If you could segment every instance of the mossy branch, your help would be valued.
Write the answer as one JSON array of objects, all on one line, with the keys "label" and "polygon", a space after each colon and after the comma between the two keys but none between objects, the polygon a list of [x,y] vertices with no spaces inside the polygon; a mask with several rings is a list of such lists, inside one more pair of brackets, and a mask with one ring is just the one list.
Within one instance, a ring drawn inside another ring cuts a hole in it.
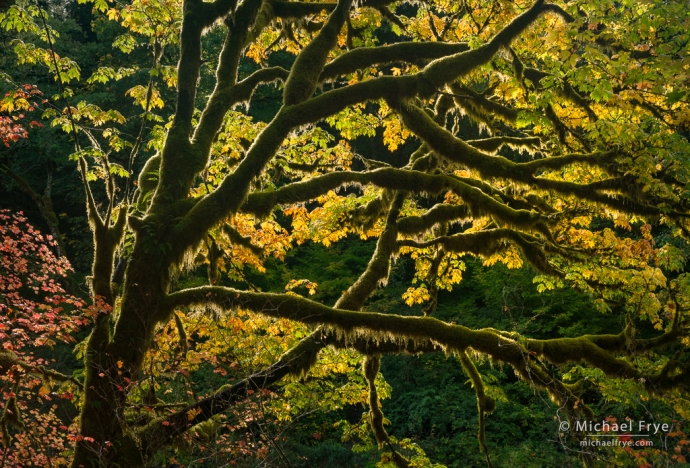
[{"label": "mossy branch", "polygon": [[[643,374],[632,365],[595,345],[591,337],[565,338],[550,340],[527,340],[525,346],[492,329],[473,330],[461,325],[451,325],[431,317],[415,317],[369,312],[354,312],[337,309],[300,297],[284,294],[256,293],[221,287],[199,287],[170,294],[166,301],[170,306],[214,304],[226,310],[243,309],[277,318],[284,318],[308,324],[328,325],[342,331],[347,339],[359,337],[375,337],[404,344],[411,339],[417,342],[430,341],[437,343],[449,351],[458,351],[470,348],[512,365],[520,372],[525,371],[525,355],[542,355],[554,363],[562,364],[566,362],[585,362],[604,371],[610,378],[645,379],[655,392],[679,385],[684,387],[690,385],[690,369],[677,376],[665,379]],[[540,385],[546,387],[553,377],[544,375]]]},{"label": "mossy branch", "polygon": [[203,112],[193,138],[193,143],[197,148],[199,153],[206,156],[204,160],[204,168],[207,162],[211,145],[217,133],[220,129],[226,113],[236,104],[249,101],[258,85],[287,79],[288,71],[280,67],[272,67],[256,71],[239,83],[222,88],[218,84]]},{"label": "mossy branch", "polygon": [[[290,112],[296,126],[315,122],[335,113],[352,104],[384,98],[395,104],[413,96],[430,97],[441,88],[489,61],[501,47],[507,45],[535,20],[542,12],[543,0],[538,0],[534,6],[516,18],[500,32],[487,44],[476,49],[458,53],[435,60],[425,67],[422,72],[412,76],[407,75],[394,77],[386,76],[354,84],[354,85],[329,91],[295,106]],[[323,63],[317,68],[321,74]],[[302,102],[304,99],[294,101]]]},{"label": "mossy branch", "polygon": [[[354,349],[364,354],[369,353],[391,354],[404,353],[414,354],[440,351],[439,347],[430,342],[416,343],[412,340],[400,343],[378,342],[363,338],[348,341],[334,332],[318,328],[288,351],[275,363],[263,370],[225,388],[191,406],[186,406],[173,414],[153,421],[137,433],[145,450],[151,454],[172,443],[176,437],[182,434],[195,425],[203,422],[225,411],[248,396],[250,391],[266,388],[278,382],[288,375],[299,375],[307,372],[315,362],[319,351],[329,345],[338,348]],[[196,414],[193,421],[188,419],[189,414]],[[196,415],[198,408],[202,411]]]},{"label": "mossy branch", "polygon": [[336,3],[324,3],[316,2],[312,3],[302,2],[274,1],[270,2],[276,17],[287,19],[298,19],[306,16],[318,14],[323,11],[333,11],[336,7]]},{"label": "mossy branch", "polygon": [[331,49],[336,45],[338,35],[348,16],[351,0],[339,0],[336,8],[331,14],[326,23],[316,36],[301,52],[293,65],[289,76],[285,84],[283,99],[285,105],[289,106],[297,104],[306,100],[314,93],[318,82],[318,78],[321,73]]},{"label": "mossy branch", "polygon": [[405,62],[417,64],[422,64],[426,61],[469,50],[469,46],[465,43],[421,42],[407,42],[377,47],[364,47],[351,50],[340,55],[324,67],[319,78],[321,82],[337,78],[342,75],[347,75],[361,69],[365,69],[374,65],[379,65],[397,62]]},{"label": "mossy branch", "polygon": [[[546,274],[557,276],[565,275],[549,262],[544,252],[549,246],[530,235],[510,229],[494,229],[479,232],[463,233],[447,236],[441,236],[426,242],[418,242],[411,240],[399,240],[397,245],[418,248],[424,248],[441,244],[446,251],[460,253],[471,253],[476,255],[489,256],[503,249],[506,245],[505,241],[510,241],[516,244],[522,251],[526,259],[538,270]],[[552,251],[555,246],[551,246]]]},{"label": "mossy branch", "polygon": [[202,287],[171,294],[167,299],[170,305],[198,305],[210,303],[227,310],[243,309],[274,317],[286,318],[308,324],[321,324],[332,328],[338,336],[348,343],[355,342],[359,339],[370,339],[379,342],[389,341],[402,347],[412,341],[417,345],[430,342],[442,346],[446,352],[459,352],[471,348],[496,360],[510,364],[522,378],[536,386],[547,390],[566,411],[571,419],[581,413],[591,417],[591,412],[585,405],[577,405],[578,399],[567,386],[551,375],[535,357],[545,353],[556,362],[585,362],[603,370],[610,377],[642,381],[651,392],[659,392],[673,388],[690,388],[690,369],[680,364],[673,364],[674,373],[668,372],[655,375],[647,375],[591,343],[591,338],[544,340],[528,340],[524,344],[506,334],[493,329],[473,330],[460,325],[451,325],[430,317],[414,317],[368,312],[353,312],[331,308],[304,298],[287,295],[248,292],[218,287]]},{"label": "mossy branch", "polygon": [[[204,220],[203,224],[213,223],[234,210],[244,198],[248,185],[254,176],[259,173],[276,152],[285,135],[294,127],[315,122],[334,114],[352,104],[384,98],[395,102],[418,95],[423,96],[430,96],[436,92],[436,88],[431,87],[422,73],[413,76],[381,77],[323,93],[313,98],[308,99],[315,88],[318,77],[307,76],[305,83],[297,88],[305,87],[299,92],[300,98],[293,99],[295,104],[281,110],[268,127],[258,138],[235,173],[226,179],[218,190],[204,199],[184,223],[188,225],[197,225]],[[306,50],[297,58],[305,56],[305,63],[315,61],[311,65],[320,75],[326,52],[316,46],[333,38],[329,35],[334,31],[322,29],[323,39],[318,42],[312,41],[315,50],[305,55]],[[295,84],[302,75],[294,70],[308,66],[302,65],[297,68],[297,62],[293,67],[290,75]],[[184,145],[184,141],[177,140],[170,145]],[[286,97],[292,93],[286,83]],[[336,23],[335,12],[331,16]],[[463,53],[450,56],[455,57]],[[192,217],[197,218],[192,222]]]},{"label": "mossy branch", "polygon": [[36,366],[28,363],[20,358],[12,352],[7,350],[0,351],[0,376],[5,376],[11,370],[14,365],[31,374],[41,378],[46,381],[63,382],[70,382],[80,389],[83,384],[73,377],[61,373],[53,370],[47,369],[43,366]]},{"label": "mossy branch", "polygon": [[465,111],[468,115],[475,120],[489,124],[493,118],[498,118],[511,124],[516,122],[518,115],[518,111],[494,101],[466,86],[456,83],[452,83],[449,87],[453,93],[452,96],[456,106]]},{"label": "mossy branch", "polygon": [[467,355],[466,350],[457,354],[458,358],[469,377],[475,390],[477,400],[478,414],[478,439],[481,450],[485,455],[488,467],[492,468],[492,465],[485,438],[485,414],[494,412],[495,406],[495,402],[493,398],[485,394],[483,381],[475,365]]},{"label": "mossy branch", "polygon": [[514,149],[526,149],[530,151],[533,151],[539,148],[541,141],[539,137],[516,137],[502,136],[483,139],[471,140],[467,141],[467,144],[482,151],[489,153],[494,153],[506,145]]},{"label": "mossy branch", "polygon": [[385,227],[377,242],[376,249],[365,271],[351,287],[346,290],[334,306],[350,310],[360,310],[369,296],[373,293],[380,282],[385,282],[388,278],[391,256],[397,252],[397,226],[396,221],[405,198],[406,193],[397,193],[392,202],[388,214]]},{"label": "mossy branch", "polygon": [[[355,343],[347,343],[340,337],[319,327],[309,336],[302,340],[275,363],[266,369],[208,398],[165,419],[165,425],[160,421],[153,422],[142,431],[142,437],[149,453],[153,453],[161,447],[167,445],[176,436],[181,434],[194,425],[205,421],[228,408],[237,401],[247,396],[249,390],[256,388],[264,388],[278,381],[288,374],[297,374],[306,373],[315,362],[319,351],[330,343],[342,347],[350,345],[365,353],[380,345],[366,340],[359,340]],[[377,248],[367,268],[357,281],[346,291],[336,303],[338,307],[359,311],[376,288],[379,282],[387,276],[390,257],[395,248],[396,228],[396,221],[404,196],[400,195],[391,208],[387,225],[377,244]],[[420,352],[437,348],[433,343],[427,343],[417,349],[415,342],[407,341],[403,343],[382,344],[380,352]],[[189,410],[201,410],[193,421],[189,421],[186,415]],[[170,302],[166,308],[172,311],[176,306]],[[175,314],[175,319],[179,326],[179,318]]]},{"label": "mossy branch", "polygon": [[237,4],[237,0],[214,0],[216,1],[203,3],[202,11],[201,14],[204,27],[209,27],[217,20],[224,17],[232,12],[235,8]]},{"label": "mossy branch", "polygon": [[207,8],[201,0],[184,0],[183,5],[183,17],[180,36],[180,57],[177,69],[177,100],[175,116],[173,122],[172,127],[184,134],[189,136],[196,94],[196,88],[201,62],[201,36],[209,16],[205,13]]},{"label": "mossy branch", "polygon": [[388,435],[383,426],[383,414],[379,406],[375,380],[380,368],[380,356],[376,355],[369,355],[364,357],[362,364],[363,373],[367,382],[368,390],[368,402],[370,407],[369,416],[369,421],[371,428],[374,433],[375,438],[380,448],[388,441]]},{"label": "mossy branch", "polygon": [[88,168],[86,159],[82,156],[80,156],[78,162],[80,173],[85,191],[86,199],[87,217],[92,230],[104,227],[104,221],[100,215],[89,183],[87,177]]},{"label": "mossy branch", "polygon": [[379,404],[378,398],[378,394],[375,381],[380,368],[380,360],[381,356],[377,354],[365,355],[362,364],[363,373],[368,386],[369,422],[380,450],[384,445],[388,445],[391,450],[394,463],[399,468],[409,468],[409,461],[403,457],[393,448],[386,430],[383,426],[384,420],[384,416]]},{"label": "mossy branch", "polygon": [[[645,216],[654,216],[665,215],[677,219],[686,218],[690,216],[687,212],[677,210],[673,203],[666,202],[672,209],[664,212],[659,208],[653,205],[637,201],[626,195],[630,187],[620,184],[616,184],[616,190],[623,193],[613,194],[609,193],[612,187],[605,187],[612,182],[604,180],[604,188],[600,183],[586,184],[579,184],[571,182],[542,178],[534,178],[534,185],[544,190],[551,190],[563,194],[576,196],[582,199],[598,203],[612,208],[623,213],[634,214]],[[603,189],[601,193],[597,189]]]},{"label": "mossy branch", "polygon": [[[175,124],[181,112],[179,100],[174,124],[168,134],[162,154],[162,162],[160,172],[161,186],[165,192],[162,201],[169,201],[185,197],[197,174],[203,170],[208,162],[210,148],[228,110],[237,103],[249,100],[256,86],[261,83],[273,81],[287,75],[285,71],[279,68],[271,68],[257,71],[237,85],[236,81],[239,62],[250,27],[255,23],[262,4],[261,0],[248,0],[239,7],[233,21],[227,18],[228,31],[219,59],[219,64],[216,73],[216,86],[207,103],[193,137],[193,145],[189,140],[191,122],[184,120],[179,125]],[[194,22],[194,9],[183,22],[181,41],[181,56],[178,68],[185,68],[184,75],[178,79],[178,97],[195,92],[201,56],[200,45],[200,32],[196,28],[198,21]],[[192,78],[194,88],[186,91],[184,86],[190,87]],[[189,32],[185,35],[187,20]],[[192,61],[189,65],[184,60]]]},{"label": "mossy branch", "polygon": [[251,237],[242,236],[235,228],[225,223],[222,227],[224,233],[232,244],[244,247],[250,250],[254,255],[259,255],[264,252],[262,248],[251,243]]},{"label": "mossy branch", "polygon": [[511,42],[533,23],[544,11],[544,0],[537,0],[533,6],[514,19],[498,33],[487,43],[471,51],[458,53],[446,58],[436,60],[427,66],[420,74],[436,89],[440,89],[446,84],[451,82],[475,68],[488,63],[500,48],[509,46]]},{"label": "mossy branch", "polygon": [[489,215],[506,224],[528,230],[536,230],[548,235],[542,223],[542,217],[536,212],[513,209],[476,188],[456,178],[440,174],[426,174],[421,172],[391,168],[383,168],[366,172],[336,172],[322,175],[303,182],[292,183],[272,192],[252,193],[241,208],[242,212],[252,213],[260,217],[268,215],[276,205],[310,200],[318,196],[345,184],[358,183],[362,184],[371,183],[379,187],[390,189],[438,194],[451,189],[468,205],[470,212],[473,216]]},{"label": "mossy branch", "polygon": [[[275,363],[264,370],[255,374],[196,403],[180,410],[168,416],[153,421],[139,431],[138,436],[142,442],[142,447],[150,454],[154,454],[157,450],[170,444],[174,438],[184,433],[190,428],[207,420],[231,407],[237,402],[245,398],[252,392],[258,389],[266,388],[289,374],[299,374],[309,369],[316,361],[318,352],[326,345],[321,343],[320,330],[302,339],[298,344],[285,354]],[[191,413],[195,415],[192,419],[188,418]]]},{"label": "mossy branch", "polygon": [[94,257],[92,271],[92,292],[95,297],[100,297],[106,301],[109,305],[113,306],[115,297],[112,288],[111,282],[114,265],[114,259],[117,248],[124,234],[124,229],[126,224],[128,207],[122,203],[119,209],[117,218],[112,223],[110,219],[104,221],[108,224],[98,225],[93,229],[94,251]]},{"label": "mossy branch", "polygon": [[454,136],[451,132],[434,122],[423,109],[413,105],[408,105],[400,107],[400,113],[407,128],[424,140],[428,147],[448,160],[478,171],[483,178],[497,177],[525,183],[535,183],[534,174],[543,169],[558,169],[574,163],[585,163],[601,167],[612,163],[615,152],[584,154],[570,154],[562,156],[538,159],[523,163],[516,163],[502,156],[494,156],[481,152],[478,147],[494,148],[503,144],[538,144],[538,139],[527,139],[503,137],[482,140],[476,141],[474,145]]}]

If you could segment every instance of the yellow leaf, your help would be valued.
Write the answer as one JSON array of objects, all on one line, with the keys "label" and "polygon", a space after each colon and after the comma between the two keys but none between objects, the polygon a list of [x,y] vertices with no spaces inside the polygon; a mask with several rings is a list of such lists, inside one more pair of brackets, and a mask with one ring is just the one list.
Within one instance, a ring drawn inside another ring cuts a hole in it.
[{"label": "yellow leaf", "polygon": [[187,411],[187,417],[188,421],[192,421],[195,417],[201,413],[201,408],[196,408],[198,409],[191,409]]}]

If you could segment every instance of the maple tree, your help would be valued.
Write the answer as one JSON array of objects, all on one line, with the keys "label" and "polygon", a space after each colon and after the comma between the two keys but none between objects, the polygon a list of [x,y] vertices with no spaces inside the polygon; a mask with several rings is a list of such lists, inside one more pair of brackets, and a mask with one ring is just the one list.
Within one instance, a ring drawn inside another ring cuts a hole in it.
[{"label": "maple tree", "polygon": [[[55,36],[41,7],[19,2],[0,17],[1,26],[44,42],[19,39],[13,43],[20,63],[45,66],[60,85],[64,107],[43,114],[72,135],[94,243],[94,258],[90,286],[95,318],[89,337],[79,348],[84,364],[72,466],[144,466],[179,440],[201,443],[220,431],[231,457],[251,452],[264,457],[271,437],[252,445],[227,435],[237,428],[223,421],[230,411],[246,422],[257,413],[280,420],[291,415],[289,394],[326,394],[320,405],[366,402],[368,427],[382,452],[381,466],[424,466],[432,463],[410,443],[388,435],[379,401],[387,391],[379,373],[382,354],[444,352],[456,356],[476,391],[480,448],[492,466],[485,440],[486,416],[497,408],[476,365],[481,356],[506,364],[534,388],[549,394],[569,422],[595,417],[583,394],[593,384],[608,398],[625,398],[625,394],[663,395],[678,414],[687,416],[690,379],[688,314],[690,293],[682,246],[688,231],[688,14],[678,2],[548,3],[543,1],[429,2],[413,6],[385,0],[323,2],[134,0],[124,4],[99,0],[92,3],[102,21],[117,22],[125,31],[113,43],[123,54],[149,46],[148,82],[126,92],[142,110],[133,136],[121,130],[128,120],[117,110],[78,100],[69,86],[81,79],[79,65],[54,51]],[[621,329],[608,334],[535,340],[514,330],[473,329],[433,317],[442,293],[461,282],[467,255],[518,269],[526,262],[541,274],[534,279],[539,291],[572,286],[590,295],[601,312],[622,311]],[[268,257],[280,261],[292,246],[307,242],[335,243],[351,234],[378,238],[367,268],[331,306],[308,299],[319,286],[309,278],[290,280],[282,293],[262,292],[247,280],[247,267],[263,273]],[[366,309],[368,299],[386,282],[393,257],[410,255],[417,273],[401,299],[425,307],[420,317]],[[279,85],[282,103],[265,123],[241,110],[261,85]],[[199,398],[189,387],[189,374],[209,360],[229,384]],[[356,149],[358,137],[381,138],[380,151],[401,152],[405,160],[396,166]],[[143,70],[102,65],[85,81],[94,86],[123,80]],[[353,386],[335,390],[293,377],[345,374]],[[208,61],[215,65],[215,88],[206,96],[196,92]],[[293,376],[287,400],[273,398],[271,386]],[[674,453],[649,452],[648,456],[684,462],[685,438]],[[202,264],[208,271],[208,285],[184,284]],[[289,67],[268,65],[277,49],[295,58]],[[176,109],[168,122],[162,115],[171,87]],[[652,229],[665,229],[674,240],[657,246]],[[215,34],[222,37],[222,48],[213,57],[206,41]],[[135,179],[136,158],[155,150]],[[583,463],[597,463],[597,454],[584,452]],[[249,58],[254,64],[249,74],[239,69]],[[638,464],[651,462],[635,451]],[[101,181],[105,196],[93,192]]]},{"label": "maple tree", "polygon": [[[49,369],[54,360],[34,354],[38,350],[52,345],[58,340],[74,342],[71,333],[90,322],[84,300],[67,293],[61,283],[71,268],[66,258],[56,258],[50,247],[51,237],[45,238],[31,226],[21,214],[11,214],[4,210],[0,212],[0,235],[2,239],[0,262],[0,338],[2,345],[0,352],[0,378],[2,382],[3,408],[0,426],[4,448],[1,461],[10,466],[20,466],[26,458],[39,465],[52,464],[65,464],[64,448],[69,445],[69,436],[76,432],[76,426],[66,427],[56,414],[57,405],[49,403],[53,399],[72,399],[74,391],[82,384],[72,377]],[[38,394],[38,403],[47,403],[47,410],[42,412],[32,397]],[[12,449],[15,436],[17,451]]]},{"label": "maple tree", "polygon": [[[4,98],[0,103],[0,138],[9,152],[17,149],[16,142],[29,137],[28,131],[24,122],[28,115],[39,109],[39,101],[43,93],[34,85],[26,84],[22,86],[14,86],[12,90],[5,94]],[[7,164],[8,155],[5,156],[0,164],[0,170],[7,173],[15,182],[35,203],[50,228],[51,234],[55,241],[54,247],[59,257],[65,254],[65,244],[59,228],[59,223],[53,208],[51,195],[53,180],[53,173],[51,164],[47,166],[47,183],[42,195],[36,192],[27,181]],[[29,128],[39,128],[44,125],[36,120],[31,120],[28,125]],[[10,76],[2,76],[7,81],[12,82]],[[48,100],[42,99],[44,103]]]}]

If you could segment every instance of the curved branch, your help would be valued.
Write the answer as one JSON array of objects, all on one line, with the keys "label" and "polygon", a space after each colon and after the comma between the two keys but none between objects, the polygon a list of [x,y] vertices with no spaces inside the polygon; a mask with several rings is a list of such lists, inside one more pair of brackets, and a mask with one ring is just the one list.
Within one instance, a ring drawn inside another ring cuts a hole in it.
[{"label": "curved branch", "polygon": [[474,330],[460,325],[451,325],[431,317],[415,317],[369,312],[355,312],[337,309],[294,295],[248,292],[229,288],[208,286],[190,289],[170,294],[165,301],[172,306],[214,304],[226,310],[244,309],[272,317],[298,321],[302,323],[323,325],[335,328],[347,341],[362,337],[404,343],[411,339],[417,342],[430,341],[438,344],[448,351],[461,351],[470,348],[512,365],[519,373],[531,372],[531,378],[537,385],[548,388],[553,379],[549,375],[535,375],[538,369],[533,361],[526,362],[526,355],[542,355],[555,364],[584,362],[602,370],[608,377],[634,379],[643,382],[652,391],[656,392],[679,386],[690,387],[690,369],[685,369],[679,374],[673,376],[644,374],[626,360],[620,359],[598,346],[588,337],[555,339],[551,340],[526,340],[524,347],[518,341],[493,329]]},{"label": "curved branch", "polygon": [[238,84],[214,91],[201,117],[193,139],[193,143],[201,154],[207,155],[214,138],[221,126],[226,113],[236,104],[250,100],[253,93],[258,85],[287,79],[288,71],[280,67],[272,67],[258,70],[240,82]]},{"label": "curved branch", "polygon": [[485,413],[491,413],[495,408],[495,401],[489,396],[485,394],[484,383],[476,367],[464,351],[458,354],[458,358],[471,381],[475,391],[477,401],[478,413],[478,423],[479,427],[478,434],[478,440],[482,451],[485,455],[488,467],[493,468],[485,439]]},{"label": "curved branch", "polygon": [[[179,257],[191,245],[200,240],[204,228],[210,227],[223,217],[238,210],[247,195],[250,184],[275,154],[283,140],[292,128],[314,122],[336,113],[351,104],[384,98],[395,102],[418,95],[427,97],[435,94],[438,86],[433,85],[441,75],[448,83],[488,61],[504,43],[508,43],[525,29],[541,12],[542,0],[507,26],[490,41],[491,46],[455,54],[445,58],[436,60],[427,66],[422,73],[412,76],[382,77],[326,92],[310,99],[328,53],[327,48],[339,31],[337,24],[343,24],[348,11],[343,0],[341,10],[334,11],[329,20],[330,26],[325,26],[310,44],[314,50],[306,53],[309,46],[300,54],[288,78],[284,95],[286,104],[258,137],[235,172],[226,178],[216,191],[200,200],[176,228],[185,245],[174,246]],[[166,146],[173,144],[169,135]],[[177,144],[184,145],[184,140],[177,139]],[[431,75],[435,76],[432,84],[429,80]],[[155,196],[163,196],[160,189]],[[161,169],[161,175],[165,169],[164,164]]]},{"label": "curved branch", "polygon": [[469,46],[465,43],[454,43],[432,42],[428,43],[416,42],[407,42],[377,47],[367,47],[357,48],[344,53],[325,65],[318,81],[325,81],[379,64],[384,64],[396,62],[422,63],[426,61],[469,50]]},{"label": "curved branch", "polygon": [[[145,428],[143,436],[146,441],[145,446],[152,454],[162,446],[166,445],[177,435],[181,434],[193,425],[207,420],[226,409],[235,402],[247,396],[252,388],[263,388],[278,381],[288,374],[298,374],[307,371],[316,362],[317,354],[321,349],[330,344],[346,347],[347,343],[340,337],[319,327],[309,336],[301,341],[270,367],[235,384],[231,387],[208,398],[165,419],[166,424],[161,421],[155,421]],[[399,194],[390,207],[386,226],[377,243],[377,247],[366,269],[354,284],[344,292],[336,303],[336,307],[359,311],[381,281],[388,277],[390,258],[397,247],[395,241],[397,234],[396,220],[405,197]],[[403,344],[390,344],[372,343],[368,340],[361,340],[351,345],[365,354],[375,348],[382,352],[419,352],[437,347],[432,342],[418,347],[411,340]],[[186,415],[190,409],[200,413],[190,422]],[[172,311],[176,304],[168,304],[167,309]]]},{"label": "curved branch", "polygon": [[521,149],[534,150],[539,148],[541,141],[539,137],[519,137],[501,136],[483,139],[469,140],[467,144],[482,151],[489,153],[494,153],[504,146],[507,145],[515,149]]},{"label": "curved branch", "polygon": [[326,23],[316,36],[302,51],[298,56],[293,65],[289,76],[285,84],[283,99],[285,105],[289,106],[298,104],[310,98],[316,89],[318,78],[326,62],[329,53],[336,44],[338,35],[349,14],[349,8],[352,0],[339,0],[336,8],[329,17]]},{"label": "curved branch", "polygon": [[292,183],[272,192],[252,193],[241,207],[241,211],[255,214],[260,217],[268,215],[277,205],[311,200],[322,194],[348,183],[373,184],[379,187],[397,190],[423,192],[438,194],[446,190],[453,190],[469,207],[471,214],[475,216],[488,215],[499,221],[528,231],[533,229],[549,237],[548,230],[541,224],[543,219],[537,212],[513,209],[478,189],[454,177],[441,174],[430,175],[417,171],[388,168],[382,168],[367,172],[333,172],[301,182]]},{"label": "curved branch", "polygon": [[452,96],[456,106],[465,111],[470,117],[483,122],[491,122],[494,118],[498,118],[508,123],[514,124],[518,117],[518,111],[494,101],[466,86],[456,83],[452,83],[449,87],[453,93]]},{"label": "curved branch", "polygon": [[200,0],[184,0],[183,5],[183,17],[180,38],[180,56],[177,69],[178,82],[177,91],[178,96],[175,115],[172,128],[177,129],[185,135],[189,134],[194,107],[194,102],[196,95],[196,88],[201,62],[201,36],[205,25],[204,20],[204,3]]},{"label": "curved branch", "polygon": [[503,241],[510,240],[519,246],[528,261],[538,270],[546,274],[558,276],[563,276],[562,272],[549,263],[543,251],[547,246],[534,237],[511,229],[494,229],[479,232],[463,233],[447,236],[441,236],[426,242],[418,242],[411,240],[399,240],[397,245],[418,248],[424,248],[441,244],[446,252],[469,253],[486,256],[492,255],[503,248]]},{"label": "curved branch", "polygon": [[[493,156],[482,152],[471,144],[456,137],[450,132],[436,123],[419,107],[413,105],[401,106],[399,111],[407,128],[423,139],[429,148],[450,161],[458,163],[477,171],[485,178],[497,177],[527,183],[534,183],[533,174],[540,170],[547,169],[559,169],[574,163],[585,163],[601,167],[610,163],[616,154],[615,152],[584,154],[571,154],[555,157],[537,159],[523,163],[516,163],[507,158],[500,156]],[[515,143],[525,139],[513,139],[502,137],[506,144]],[[479,145],[493,146],[497,140],[489,139]]]},{"label": "curved branch", "polygon": [[[332,331],[327,331],[319,328],[302,340],[276,362],[267,368],[231,385],[192,405],[187,406],[168,416],[153,421],[139,431],[139,436],[146,451],[151,454],[172,443],[174,439],[196,425],[208,420],[232,407],[236,403],[246,398],[254,391],[269,387],[289,375],[299,375],[308,371],[315,362],[319,351],[329,345],[343,349],[354,349],[362,353],[395,354],[402,353],[415,354],[441,351],[439,347],[431,342],[417,343],[410,339],[402,343],[378,342],[361,338],[351,341],[347,341]],[[190,413],[195,415],[193,419],[189,420]]]},{"label": "curved branch", "polygon": [[511,42],[536,20],[545,10],[544,0],[537,0],[532,7],[514,19],[487,43],[471,51],[456,54],[450,57],[436,60],[427,66],[421,73],[426,81],[432,85],[435,89],[439,89],[475,68],[487,63],[497,53],[500,48],[509,46]]},{"label": "curved branch", "polygon": [[398,221],[398,232],[402,234],[417,234],[428,230],[438,224],[464,220],[470,218],[470,211],[468,205],[459,205],[437,204],[423,215],[419,216],[410,216],[402,218]]}]

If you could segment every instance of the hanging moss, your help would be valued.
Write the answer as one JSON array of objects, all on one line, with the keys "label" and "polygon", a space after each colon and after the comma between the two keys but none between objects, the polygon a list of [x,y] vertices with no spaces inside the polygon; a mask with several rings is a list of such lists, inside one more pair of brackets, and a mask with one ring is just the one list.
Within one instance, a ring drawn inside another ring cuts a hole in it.
[{"label": "hanging moss", "polygon": [[490,128],[493,127],[493,119],[497,118],[509,123],[515,123],[519,113],[514,109],[503,105],[490,99],[468,87],[457,83],[452,83],[450,86],[451,91],[455,94],[454,101],[457,106],[461,109],[473,120]]},{"label": "hanging moss", "polygon": [[375,380],[380,368],[380,355],[366,355],[363,360],[362,365],[363,373],[367,382],[368,387],[369,419],[369,423],[374,435],[380,450],[384,445],[388,445],[392,453],[393,460],[398,468],[409,468],[409,461],[403,457],[393,448],[388,435],[383,425],[384,417],[379,405]]},{"label": "hanging moss", "polygon": [[139,201],[142,202],[151,196],[151,192],[155,190],[159,182],[159,174],[161,159],[160,154],[157,154],[148,159],[141,171],[138,179]]},{"label": "hanging moss", "polygon": [[187,334],[184,326],[178,314],[177,313],[173,313],[177,330],[178,331],[180,348],[182,352],[183,359],[186,358],[187,353],[188,349],[187,338]]},{"label": "hanging moss", "polygon": [[500,136],[502,137],[497,137],[473,140],[466,141],[469,145],[488,153],[496,153],[502,146],[507,145],[513,149],[522,150],[526,150],[533,152],[540,147],[541,141],[539,137],[518,137]]},{"label": "hanging moss", "polygon": [[468,205],[459,205],[437,204],[421,216],[412,216],[401,218],[398,222],[398,232],[401,234],[418,234],[428,230],[437,224],[457,222],[461,223],[470,218],[470,211]]},{"label": "hanging moss", "polygon": [[522,251],[526,259],[538,270],[548,275],[562,276],[561,272],[549,262],[543,250],[545,245],[540,243],[534,238],[525,234],[509,229],[493,229],[483,231],[457,234],[450,236],[441,236],[426,242],[417,242],[410,240],[404,240],[397,242],[401,246],[423,248],[435,245],[442,245],[445,251],[461,253],[471,253],[476,255],[489,256],[504,249],[506,245],[504,241],[509,240],[515,243]]},{"label": "hanging moss", "polygon": [[341,297],[336,303],[334,307],[350,310],[358,310],[362,308],[366,300],[373,292],[379,283],[387,281],[391,255],[397,251],[397,246],[396,242],[397,234],[396,222],[401,208],[406,197],[406,193],[396,193],[387,217],[385,229],[378,239],[376,249],[365,271],[358,279]]},{"label": "hanging moss", "polygon": [[537,0],[532,7],[514,19],[487,43],[473,50],[458,53],[451,56],[435,60],[426,67],[422,73],[424,77],[438,89],[477,67],[489,62],[498,50],[503,47],[509,46],[513,39],[525,30],[537,17],[543,13],[544,0]]},{"label": "hanging moss", "polygon": [[402,62],[422,64],[426,61],[444,57],[457,53],[467,51],[470,47],[465,43],[425,42],[406,42],[373,48],[365,47],[350,50],[338,56],[324,67],[318,81],[326,81],[342,75],[347,75],[356,71],[375,65],[383,65],[396,62]]},{"label": "hanging moss", "polygon": [[488,467],[491,468],[492,465],[485,439],[485,414],[494,412],[495,406],[495,400],[489,396],[485,394],[483,381],[474,363],[470,360],[465,351],[461,351],[457,355],[464,369],[472,382],[476,394],[478,411],[478,440],[482,451],[485,455]]}]

